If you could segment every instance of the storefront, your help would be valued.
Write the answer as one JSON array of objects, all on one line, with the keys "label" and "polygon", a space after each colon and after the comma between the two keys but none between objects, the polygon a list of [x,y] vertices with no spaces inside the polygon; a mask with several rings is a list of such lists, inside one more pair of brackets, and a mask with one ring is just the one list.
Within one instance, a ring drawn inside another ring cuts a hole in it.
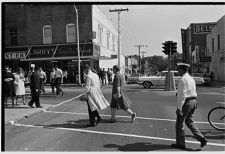
[{"label": "storefront", "polygon": [[[68,73],[68,82],[71,83],[75,83],[76,81],[76,76],[78,73],[78,65],[77,48],[77,44],[72,43],[70,44],[62,44],[40,45],[34,45],[23,47],[14,47],[6,48],[5,51],[5,55],[6,65],[10,66],[13,70],[13,71],[18,67],[22,67],[25,71],[26,72],[29,70],[30,64],[34,64],[38,67],[42,67],[43,69],[46,73],[48,77],[48,81],[46,82],[49,82],[49,76],[52,68],[56,65],[58,65],[62,70],[66,70]],[[83,72],[83,68],[84,64],[88,63],[94,67],[98,69],[99,63],[100,51],[100,47],[97,45],[93,43],[80,43],[80,54],[81,72]],[[81,73],[81,78],[83,78],[83,73]]]}]

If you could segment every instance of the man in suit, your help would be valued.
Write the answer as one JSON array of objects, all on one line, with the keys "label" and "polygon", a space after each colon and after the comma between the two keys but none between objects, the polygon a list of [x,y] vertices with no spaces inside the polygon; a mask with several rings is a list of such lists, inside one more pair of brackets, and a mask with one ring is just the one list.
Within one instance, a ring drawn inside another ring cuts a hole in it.
[{"label": "man in suit", "polygon": [[30,81],[31,97],[32,97],[30,102],[27,104],[32,108],[33,108],[33,104],[34,102],[37,108],[42,108],[42,106],[41,106],[39,101],[40,93],[40,77],[38,72],[38,68],[36,67],[31,67],[31,72],[32,72],[31,74]]}]

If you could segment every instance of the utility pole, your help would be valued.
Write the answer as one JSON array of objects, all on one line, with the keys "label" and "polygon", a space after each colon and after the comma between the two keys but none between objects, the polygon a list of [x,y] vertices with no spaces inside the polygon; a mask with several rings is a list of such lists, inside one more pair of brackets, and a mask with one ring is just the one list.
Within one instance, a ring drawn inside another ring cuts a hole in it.
[{"label": "utility pole", "polygon": [[81,81],[80,66],[80,50],[79,45],[80,47],[79,38],[79,31],[78,16],[78,11],[75,5],[74,4],[74,8],[76,13],[76,24],[77,38],[77,51],[78,49],[77,53],[78,57],[77,55],[78,59],[78,84],[81,85]]},{"label": "utility pole", "polygon": [[140,57],[141,50],[140,52],[141,47],[149,47],[146,45],[135,45],[135,47],[138,47],[139,51],[139,71],[140,73],[141,65],[141,55]]},{"label": "utility pole", "polygon": [[128,13],[128,8],[126,9],[121,9],[123,8],[119,9],[109,10],[109,12],[117,12],[118,14],[118,66],[120,69],[120,13],[123,11],[127,11]]}]

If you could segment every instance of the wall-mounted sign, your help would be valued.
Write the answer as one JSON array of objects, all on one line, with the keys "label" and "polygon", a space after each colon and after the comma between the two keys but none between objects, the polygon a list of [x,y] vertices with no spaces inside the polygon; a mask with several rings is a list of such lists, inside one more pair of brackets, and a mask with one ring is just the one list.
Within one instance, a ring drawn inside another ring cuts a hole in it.
[{"label": "wall-mounted sign", "polygon": [[30,57],[28,58],[47,58],[52,57],[56,49],[57,45],[53,45],[49,46],[32,46],[30,52],[28,56]]},{"label": "wall-mounted sign", "polygon": [[8,52],[6,53],[5,54],[5,59],[9,59],[7,60],[12,59],[25,59],[26,57],[26,52]]},{"label": "wall-mounted sign", "polygon": [[214,23],[203,23],[201,24],[194,24],[194,34],[206,34],[210,32],[215,25]]}]

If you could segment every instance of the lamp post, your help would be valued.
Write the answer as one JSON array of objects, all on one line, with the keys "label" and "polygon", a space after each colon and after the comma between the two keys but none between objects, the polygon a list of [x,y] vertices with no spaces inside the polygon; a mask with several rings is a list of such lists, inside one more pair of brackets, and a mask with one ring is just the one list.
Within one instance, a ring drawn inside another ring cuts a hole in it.
[{"label": "lamp post", "polygon": [[78,11],[75,5],[74,4],[74,8],[76,13],[76,24],[77,38],[77,51],[78,57],[77,55],[78,61],[78,82],[79,86],[81,84],[81,80],[80,76],[81,78],[80,71],[80,54],[79,39],[79,30],[78,15]]}]

